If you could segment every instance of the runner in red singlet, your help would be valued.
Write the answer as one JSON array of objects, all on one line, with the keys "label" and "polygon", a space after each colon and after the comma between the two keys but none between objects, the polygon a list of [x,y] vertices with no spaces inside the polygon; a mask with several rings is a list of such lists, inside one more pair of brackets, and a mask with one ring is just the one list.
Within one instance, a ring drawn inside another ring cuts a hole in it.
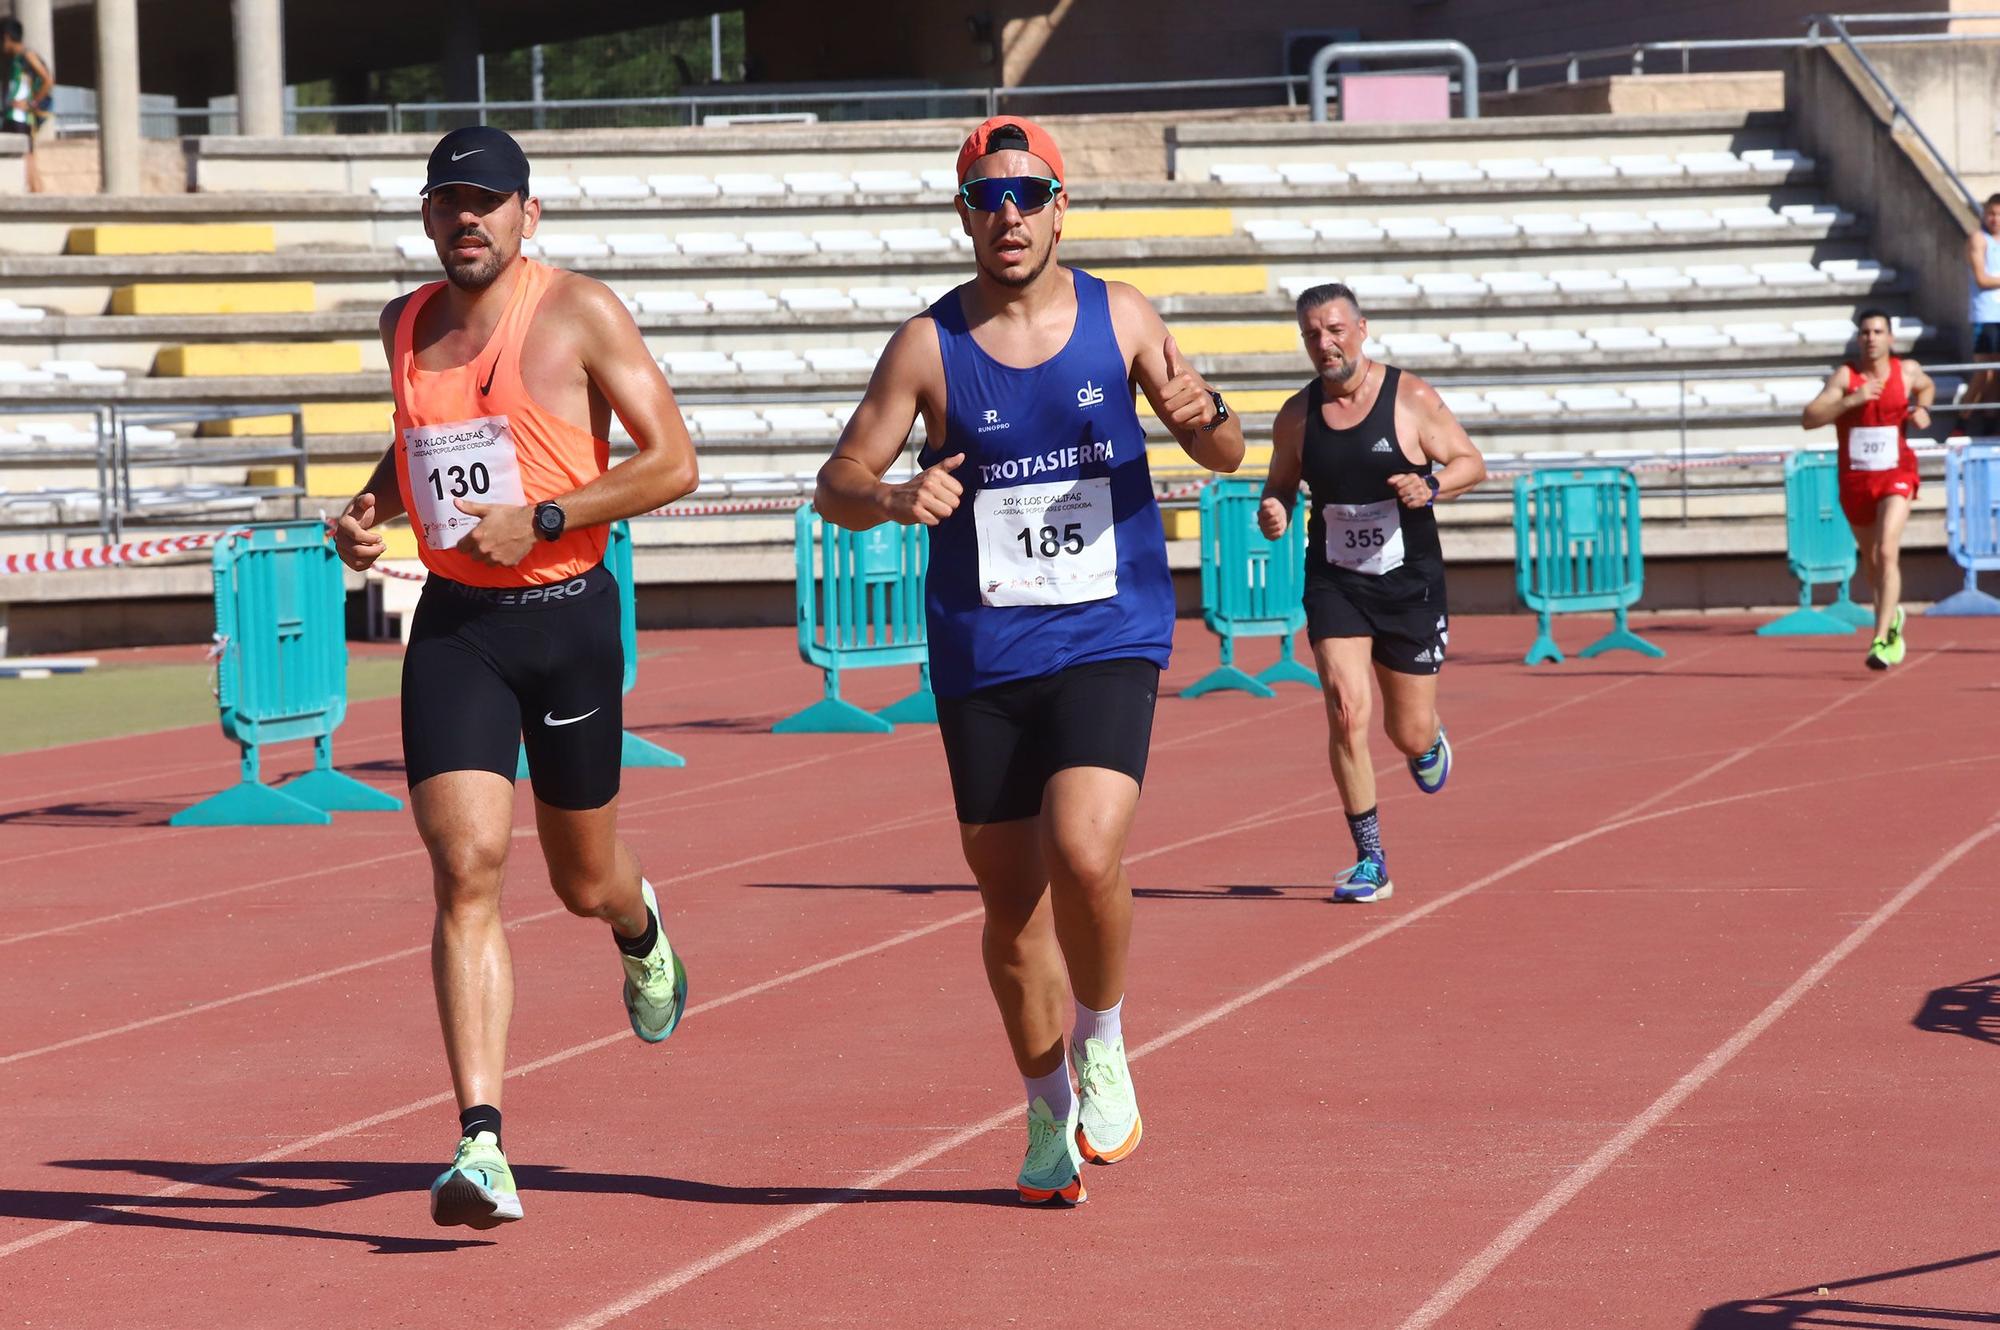
[{"label": "runner in red singlet", "polygon": [[1907,439],[1908,429],[1927,430],[1936,386],[1913,359],[1895,357],[1890,316],[1871,308],[1856,316],[1860,364],[1836,367],[1820,394],[1803,409],[1802,426],[1811,431],[1834,423],[1838,436],[1840,501],[1858,545],[1874,598],[1875,634],[1865,661],[1870,669],[1884,670],[1904,660],[1906,650],[1899,556],[1901,537],[1919,486],[1916,459]]}]

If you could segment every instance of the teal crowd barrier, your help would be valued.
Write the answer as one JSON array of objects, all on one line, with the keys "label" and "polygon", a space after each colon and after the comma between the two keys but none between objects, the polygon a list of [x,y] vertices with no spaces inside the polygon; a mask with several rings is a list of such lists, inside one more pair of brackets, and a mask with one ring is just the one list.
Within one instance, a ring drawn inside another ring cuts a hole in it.
[{"label": "teal crowd barrier", "polygon": [[[795,527],[796,582],[795,595],[799,651],[803,660],[823,671],[825,698],[772,726],[775,733],[886,733],[897,723],[935,723],[938,714],[930,683],[924,596],[929,532],[921,525],[886,524],[856,533],[825,522],[808,506],[798,510]],[[871,713],[841,697],[841,675],[847,669],[918,665],[919,689],[879,712]]]},{"label": "teal crowd barrier", "polygon": [[[1267,540],[1256,524],[1262,491],[1261,482],[1220,478],[1204,486],[1199,499],[1201,553],[1200,572],[1204,621],[1220,640],[1220,666],[1181,691],[1181,697],[1196,698],[1212,692],[1239,691],[1266,698],[1276,696],[1272,684],[1290,682],[1318,686],[1317,674],[1293,657],[1293,637],[1305,624],[1303,598],[1305,521],[1292,521],[1279,541]],[[1274,637],[1279,639],[1279,660],[1253,677],[1234,663],[1237,638]]]},{"label": "teal crowd barrier", "polygon": [[[1837,455],[1831,451],[1793,452],[1785,463],[1787,558],[1791,574],[1800,581],[1800,608],[1757,629],[1758,636],[1845,635],[1873,622],[1873,612],[1851,600],[1849,585],[1858,565],[1858,549],[1839,503]],[[1814,605],[1815,586],[1831,582],[1836,588],[1834,599],[1824,608]]]},{"label": "teal crowd barrier", "polygon": [[1945,616],[2000,616],[2000,600],[1978,588],[1978,573],[2000,568],[2000,443],[1982,441],[1953,448],[1946,456],[1946,508],[1947,548],[1965,572],[1965,586],[1932,607],[1927,614]]},{"label": "teal crowd barrier", "polygon": [[[617,585],[620,602],[620,633],[624,663],[621,692],[628,696],[636,686],[638,671],[638,651],[636,633],[636,598],[633,547],[629,521],[619,521],[610,526],[604,562]],[[629,768],[643,767],[678,768],[687,765],[683,757],[625,729],[621,743],[621,766]],[[524,745],[517,754],[516,780],[530,778]]]},{"label": "teal crowd barrier", "polygon": [[1657,658],[1665,651],[1630,631],[1626,614],[1643,592],[1643,563],[1640,534],[1640,492],[1635,476],[1619,468],[1588,468],[1576,470],[1544,471],[1517,477],[1513,491],[1517,595],[1538,617],[1538,635],[1524,662],[1529,665],[1565,659],[1552,635],[1552,615],[1571,613],[1612,611],[1614,629],[1579,654],[1586,659],[1620,648]]},{"label": "teal crowd barrier", "polygon": [[[348,699],[343,568],[321,522],[309,521],[260,525],[232,534],[217,544],[212,555],[217,643],[217,694],[222,732],[242,749],[240,783],[172,815],[173,826],[325,825],[334,811],[394,811],[401,802],[333,768],[331,736],[344,719]],[[314,743],[314,767],[278,788],[265,784],[260,769],[265,745],[308,739]]]}]

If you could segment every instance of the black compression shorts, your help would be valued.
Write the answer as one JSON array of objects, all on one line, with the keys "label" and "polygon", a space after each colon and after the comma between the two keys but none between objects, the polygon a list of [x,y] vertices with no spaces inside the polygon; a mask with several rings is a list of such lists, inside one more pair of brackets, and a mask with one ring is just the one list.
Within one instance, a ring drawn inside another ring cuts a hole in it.
[{"label": "black compression shorts", "polygon": [[985,824],[1035,817],[1041,811],[1044,787],[1054,772],[1071,767],[1101,767],[1122,772],[1143,784],[1160,669],[1149,661],[1127,658],[1076,664],[1051,675],[994,685],[959,698],[938,697],[938,714],[960,823]]},{"label": "black compression shorts", "polygon": [[598,809],[617,796],[621,776],[623,653],[616,582],[601,564],[569,582],[500,591],[471,587],[431,574],[418,604],[402,673],[402,717],[406,772],[411,787],[436,774],[458,770],[489,770],[514,779],[519,745],[525,743],[534,794],[543,803],[566,810]]},{"label": "black compression shorts", "polygon": [[1400,673],[1431,676],[1440,672],[1448,640],[1448,617],[1441,571],[1413,591],[1404,584],[1395,595],[1383,595],[1360,575],[1308,576],[1304,598],[1309,639],[1372,637],[1372,658],[1376,664]]}]

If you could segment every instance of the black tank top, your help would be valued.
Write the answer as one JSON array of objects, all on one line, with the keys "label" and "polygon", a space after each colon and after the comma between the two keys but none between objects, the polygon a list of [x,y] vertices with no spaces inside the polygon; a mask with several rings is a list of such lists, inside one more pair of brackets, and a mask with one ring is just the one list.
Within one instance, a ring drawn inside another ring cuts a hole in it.
[{"label": "black tank top", "polygon": [[[1396,474],[1431,475],[1433,468],[1429,458],[1416,465],[1406,457],[1396,430],[1395,410],[1401,370],[1385,363],[1383,378],[1369,413],[1354,427],[1339,430],[1326,424],[1323,413],[1325,398],[1323,381],[1316,377],[1308,386],[1302,476],[1313,497],[1308,526],[1308,572],[1312,575],[1356,579],[1389,594],[1425,584],[1441,570],[1443,562],[1435,514],[1430,508],[1403,508],[1388,480]],[[1352,572],[1328,559],[1324,505],[1370,505],[1393,501],[1401,530],[1403,565],[1387,573]]]}]

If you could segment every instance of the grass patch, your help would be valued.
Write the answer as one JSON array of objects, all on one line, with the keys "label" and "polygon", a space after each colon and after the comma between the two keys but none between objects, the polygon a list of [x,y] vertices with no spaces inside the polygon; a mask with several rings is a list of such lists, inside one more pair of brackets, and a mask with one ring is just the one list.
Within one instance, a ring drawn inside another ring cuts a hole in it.
[{"label": "grass patch", "polygon": [[[203,664],[151,664],[101,668],[77,675],[59,675],[40,680],[0,679],[0,755],[67,743],[139,734],[190,725],[218,725],[218,710],[210,683],[210,668]],[[400,685],[401,658],[394,656],[371,656],[349,660],[349,702],[359,702],[397,695]]]}]

